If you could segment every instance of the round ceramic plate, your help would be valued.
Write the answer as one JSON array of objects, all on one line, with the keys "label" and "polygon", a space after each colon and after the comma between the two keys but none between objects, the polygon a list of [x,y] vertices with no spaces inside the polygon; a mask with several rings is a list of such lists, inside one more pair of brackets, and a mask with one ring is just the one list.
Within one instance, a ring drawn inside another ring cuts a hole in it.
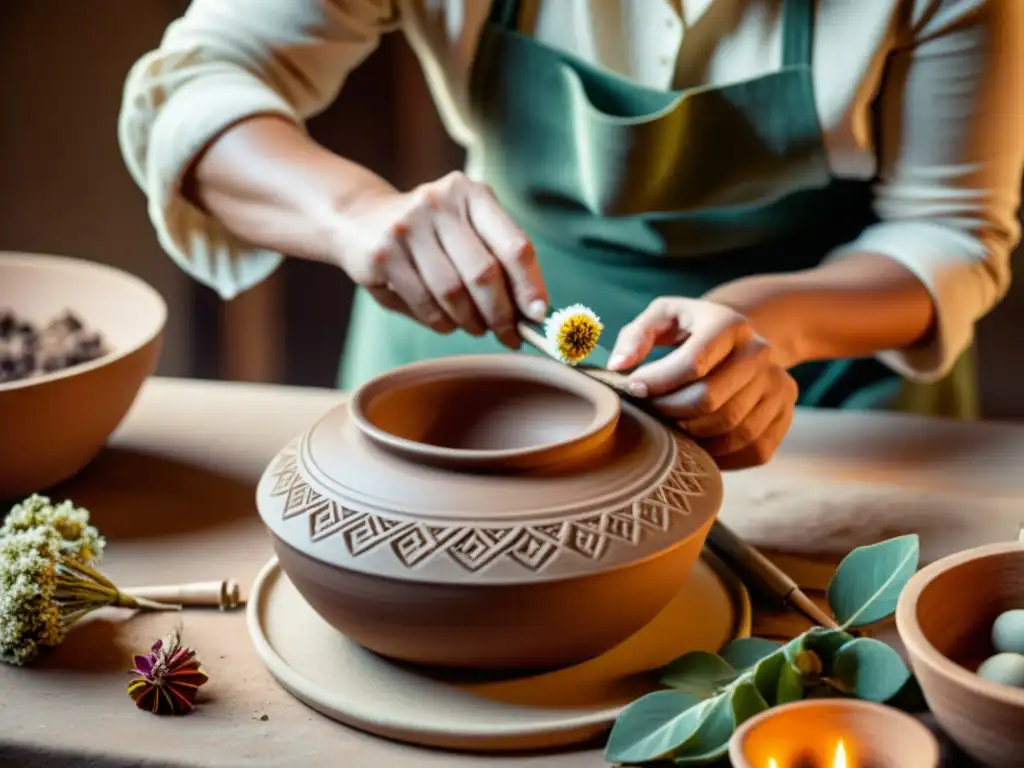
[{"label": "round ceramic plate", "polygon": [[321,713],[344,724],[391,739],[432,747],[482,751],[543,749],[585,742],[607,730],[625,705],[656,687],[651,671],[692,650],[716,651],[732,638],[750,636],[751,608],[749,596],[739,579],[707,551],[672,602],[646,627],[604,655],[572,667],[533,675],[496,677],[413,668],[384,658],[366,650],[329,626],[311,609],[280,568],[276,558],[267,563],[253,585],[247,611],[248,629],[261,659],[281,685],[300,700]]}]

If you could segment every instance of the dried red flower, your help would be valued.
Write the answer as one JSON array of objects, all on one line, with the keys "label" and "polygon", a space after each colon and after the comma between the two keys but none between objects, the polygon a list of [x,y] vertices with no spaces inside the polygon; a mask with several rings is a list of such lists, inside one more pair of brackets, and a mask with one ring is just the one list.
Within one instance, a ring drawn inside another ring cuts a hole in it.
[{"label": "dried red flower", "polygon": [[203,670],[194,650],[181,645],[179,632],[175,631],[163,640],[156,641],[151,648],[149,655],[135,655],[133,673],[137,676],[130,681],[127,687],[128,694],[140,709],[148,710],[154,714],[186,714],[193,709],[199,687],[207,682],[208,677]]}]

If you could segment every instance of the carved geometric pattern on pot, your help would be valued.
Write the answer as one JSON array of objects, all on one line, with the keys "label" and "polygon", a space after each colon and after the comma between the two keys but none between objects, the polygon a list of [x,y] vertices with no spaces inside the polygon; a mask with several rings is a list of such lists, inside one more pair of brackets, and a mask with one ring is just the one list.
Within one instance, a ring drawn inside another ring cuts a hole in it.
[{"label": "carved geometric pattern on pot", "polygon": [[602,559],[612,544],[637,546],[646,534],[668,532],[675,516],[690,515],[690,498],[704,495],[706,474],[682,441],[676,441],[679,460],[662,485],[630,505],[573,520],[503,527],[451,526],[428,525],[350,510],[317,492],[302,479],[297,462],[297,443],[287,447],[272,470],[274,481],[269,496],[281,500],[283,520],[307,516],[310,539],[317,543],[338,535],[351,557],[358,557],[386,545],[403,566],[417,568],[434,558],[444,557],[469,572],[478,572],[504,557],[531,572],[540,572],[560,556],[580,557],[595,561]]}]

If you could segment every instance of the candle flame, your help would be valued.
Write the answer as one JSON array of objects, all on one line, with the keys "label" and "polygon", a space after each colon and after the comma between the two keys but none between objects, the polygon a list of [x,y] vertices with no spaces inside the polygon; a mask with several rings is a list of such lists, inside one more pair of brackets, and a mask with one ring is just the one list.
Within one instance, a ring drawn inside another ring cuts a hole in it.
[{"label": "candle flame", "polygon": [[832,768],[848,768],[847,758],[845,746],[843,741],[839,740],[836,750]]},{"label": "candle flame", "polygon": [[[846,750],[843,740],[839,740],[831,768],[849,768]],[[779,764],[776,758],[770,756],[767,768],[779,768]]]}]

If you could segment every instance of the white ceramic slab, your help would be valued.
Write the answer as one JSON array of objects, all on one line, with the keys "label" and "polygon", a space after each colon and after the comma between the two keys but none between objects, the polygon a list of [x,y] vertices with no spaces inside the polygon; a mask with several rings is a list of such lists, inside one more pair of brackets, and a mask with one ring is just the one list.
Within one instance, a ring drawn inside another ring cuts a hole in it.
[{"label": "white ceramic slab", "polygon": [[329,626],[305,602],[274,559],[267,563],[254,583],[248,606],[248,629],[262,662],[285,689],[315,710],[339,722],[386,738],[428,746],[470,751],[506,751],[551,748],[584,742],[606,732],[624,705],[656,687],[651,672],[690,650],[716,650],[733,637],[749,636],[752,616],[749,597],[742,583],[708,552],[704,554],[671,604],[645,628],[606,654],[574,667],[529,676],[483,679],[479,676],[413,668],[386,659],[362,648]]}]

